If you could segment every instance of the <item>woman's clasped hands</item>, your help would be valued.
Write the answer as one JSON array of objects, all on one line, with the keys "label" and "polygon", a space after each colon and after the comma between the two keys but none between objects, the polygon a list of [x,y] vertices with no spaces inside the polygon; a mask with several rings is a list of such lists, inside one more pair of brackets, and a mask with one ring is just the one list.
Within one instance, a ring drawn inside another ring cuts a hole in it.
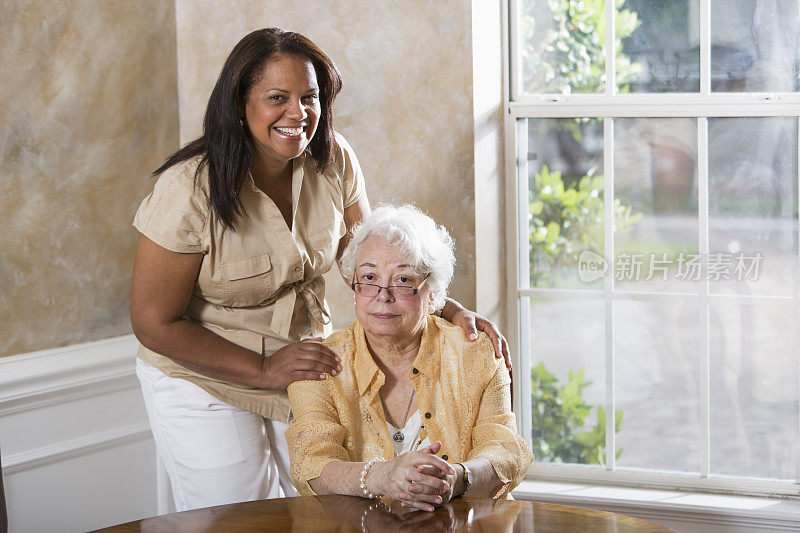
[{"label": "woman's clasped hands", "polygon": [[375,464],[371,469],[366,479],[367,487],[369,491],[401,502],[402,506],[433,512],[434,507],[448,502],[453,496],[456,482],[455,477],[456,469],[446,461],[436,456],[442,445],[438,441],[417,451],[404,453],[389,461]]}]

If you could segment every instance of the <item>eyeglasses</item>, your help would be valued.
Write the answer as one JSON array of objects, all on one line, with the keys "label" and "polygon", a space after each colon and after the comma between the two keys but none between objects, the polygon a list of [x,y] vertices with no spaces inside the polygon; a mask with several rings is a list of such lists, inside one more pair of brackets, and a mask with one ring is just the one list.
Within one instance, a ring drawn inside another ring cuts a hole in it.
[{"label": "eyeglasses", "polygon": [[377,297],[380,293],[381,289],[384,289],[396,299],[401,300],[407,300],[412,298],[416,295],[427,280],[429,276],[426,276],[417,287],[410,286],[398,285],[382,286],[375,284],[355,282],[351,283],[351,289],[360,296],[371,298]]}]

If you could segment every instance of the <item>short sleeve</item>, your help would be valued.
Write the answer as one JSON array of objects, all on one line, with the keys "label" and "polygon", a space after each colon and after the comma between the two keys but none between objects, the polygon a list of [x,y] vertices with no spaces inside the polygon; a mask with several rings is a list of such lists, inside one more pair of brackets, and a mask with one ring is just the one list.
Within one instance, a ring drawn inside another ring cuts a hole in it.
[{"label": "short sleeve", "polygon": [[192,172],[179,165],[162,173],[155,185],[153,192],[142,201],[135,215],[133,224],[139,232],[164,248],[178,253],[202,253],[208,251],[204,237],[208,208],[205,195],[199,186],[195,186]]},{"label": "short sleeve", "polygon": [[343,206],[346,208],[355,204],[366,192],[364,177],[359,162],[353,149],[349,144],[344,137],[337,133],[335,137],[337,145],[337,159],[342,158],[336,162],[341,165],[343,192]]}]

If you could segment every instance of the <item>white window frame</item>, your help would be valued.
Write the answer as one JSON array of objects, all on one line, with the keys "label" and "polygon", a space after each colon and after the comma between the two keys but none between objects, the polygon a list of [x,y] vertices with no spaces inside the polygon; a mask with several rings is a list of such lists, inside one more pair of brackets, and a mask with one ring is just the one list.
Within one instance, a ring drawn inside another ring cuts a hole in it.
[{"label": "white window frame", "polygon": [[[528,473],[528,478],[593,482],[634,486],[776,496],[800,496],[800,460],[796,466],[796,483],[716,476],[709,477],[710,436],[709,421],[709,303],[754,303],[794,308],[800,322],[800,293],[787,297],[740,297],[709,294],[707,280],[698,295],[632,293],[615,290],[613,276],[609,278],[603,291],[585,291],[529,288],[528,225],[528,183],[517,176],[527,176],[527,160],[516,157],[527,140],[526,118],[559,118],[590,117],[604,118],[604,180],[606,198],[614,198],[613,131],[615,118],[658,118],[689,117],[697,119],[699,220],[699,254],[709,253],[708,224],[708,117],[800,117],[800,93],[712,93],[710,64],[711,0],[700,0],[700,93],[615,94],[615,39],[609,37],[605,45],[606,67],[606,93],[571,95],[551,94],[525,95],[521,94],[520,69],[516,23],[519,0],[504,0],[503,5],[504,100],[506,213],[508,312],[509,339],[514,355],[514,407],[521,434],[531,444],[531,372],[530,297],[564,298],[576,297],[604,299],[606,324],[605,343],[605,411],[615,413],[613,334],[613,302],[638,299],[667,298],[699,303],[701,315],[701,379],[705,386],[701,399],[701,448],[703,453],[700,476],[630,469],[616,470],[614,453],[607,454],[607,465],[603,468],[574,465],[534,464]],[[613,257],[613,202],[605,202],[605,257]],[[606,418],[606,450],[615,450],[614,416]],[[614,36],[614,3],[606,1],[606,36]]]}]

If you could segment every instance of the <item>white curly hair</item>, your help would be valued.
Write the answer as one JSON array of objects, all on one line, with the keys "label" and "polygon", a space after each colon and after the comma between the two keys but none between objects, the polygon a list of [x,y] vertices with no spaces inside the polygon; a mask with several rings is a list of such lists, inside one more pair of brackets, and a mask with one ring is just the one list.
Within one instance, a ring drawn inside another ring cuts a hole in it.
[{"label": "white curly hair", "polygon": [[444,226],[436,224],[433,219],[411,204],[397,206],[382,204],[367,218],[352,229],[353,235],[339,262],[342,274],[349,280],[353,279],[359,248],[369,238],[375,236],[384,238],[386,242],[399,248],[401,256],[414,268],[416,273],[421,277],[428,276],[427,283],[431,291],[433,306],[437,309],[442,308],[446,301],[448,288],[453,276],[455,262],[454,249],[454,241]]}]

